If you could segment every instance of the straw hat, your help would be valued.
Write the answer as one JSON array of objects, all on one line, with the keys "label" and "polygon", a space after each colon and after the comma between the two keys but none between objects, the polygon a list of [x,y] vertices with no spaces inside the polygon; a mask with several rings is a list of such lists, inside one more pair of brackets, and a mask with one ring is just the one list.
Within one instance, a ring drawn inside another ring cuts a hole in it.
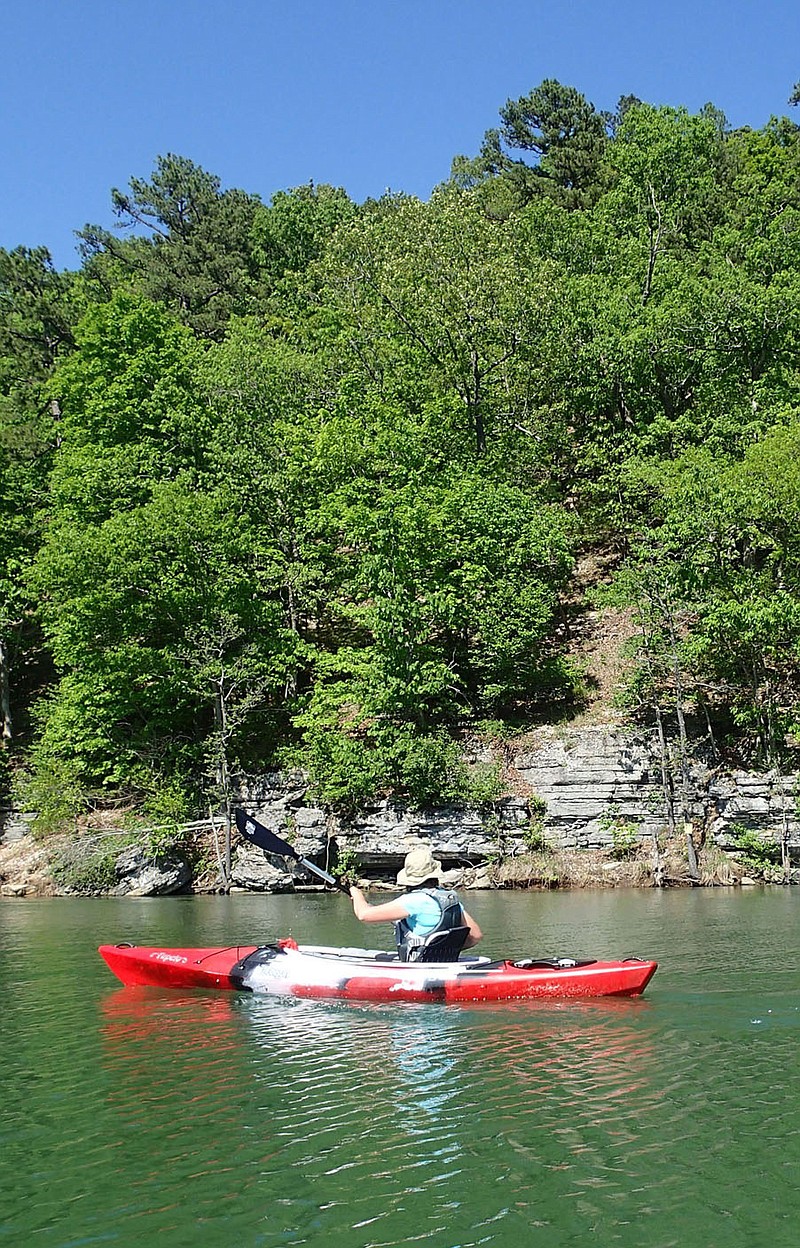
[{"label": "straw hat", "polygon": [[403,887],[416,887],[433,877],[440,883],[442,871],[441,864],[433,857],[429,848],[425,846],[419,846],[410,850],[406,856],[404,866],[397,876],[397,884]]}]

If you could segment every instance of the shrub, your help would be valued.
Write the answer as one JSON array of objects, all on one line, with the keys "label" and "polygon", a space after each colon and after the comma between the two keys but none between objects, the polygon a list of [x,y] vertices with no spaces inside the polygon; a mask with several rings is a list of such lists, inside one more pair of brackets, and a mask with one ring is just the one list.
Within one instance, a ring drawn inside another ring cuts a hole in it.
[{"label": "shrub", "polygon": [[36,812],[37,817],[34,824],[34,834],[42,836],[65,829],[74,824],[77,818],[86,808],[86,798],[80,781],[78,764],[74,761],[34,753],[29,768],[16,775],[13,788],[13,801],[21,809]]},{"label": "shrub", "polygon": [[117,884],[116,861],[123,848],[130,843],[132,838],[115,837],[112,844],[108,839],[78,838],[70,842],[60,853],[53,866],[53,877],[58,884],[72,892],[84,894],[106,893]]},{"label": "shrub", "polygon": [[[406,725],[375,724],[358,735],[334,728],[313,729],[306,733],[303,763],[308,769],[314,794],[321,803],[345,809],[357,808],[380,796],[392,796],[418,808],[450,802],[465,807],[487,805],[497,800],[501,793],[499,764],[489,763],[468,767],[457,743],[445,731],[419,732]],[[293,756],[291,762],[302,761]]]},{"label": "shrub", "polygon": [[781,846],[771,838],[766,837],[742,825],[733,825],[731,831],[736,859],[743,867],[757,874],[769,874],[771,868],[781,863]]},{"label": "shrub", "polygon": [[603,813],[600,819],[600,828],[611,834],[612,844],[610,856],[617,861],[624,861],[635,857],[640,843],[637,825],[632,821],[624,818],[611,809]]}]

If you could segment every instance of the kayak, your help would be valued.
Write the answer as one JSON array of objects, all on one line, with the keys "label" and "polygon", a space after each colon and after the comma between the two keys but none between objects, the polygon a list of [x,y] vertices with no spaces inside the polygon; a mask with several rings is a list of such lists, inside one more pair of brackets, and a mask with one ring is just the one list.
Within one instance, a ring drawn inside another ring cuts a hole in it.
[{"label": "kayak", "polygon": [[657,969],[657,962],[630,957],[616,961],[565,958],[500,960],[464,955],[457,962],[402,962],[396,954],[366,949],[300,946],[291,938],[267,945],[177,949],[121,944],[100,946],[98,952],[122,984],[177,988],[207,988],[306,998],[335,999],[371,1002],[441,1002],[447,1004],[592,997],[634,997],[642,994]]}]

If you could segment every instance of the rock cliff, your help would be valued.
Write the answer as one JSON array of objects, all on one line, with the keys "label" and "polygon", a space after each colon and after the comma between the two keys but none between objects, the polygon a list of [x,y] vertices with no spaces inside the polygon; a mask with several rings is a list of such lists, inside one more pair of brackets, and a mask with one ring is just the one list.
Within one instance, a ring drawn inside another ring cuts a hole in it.
[{"label": "rock cliff", "polygon": [[[411,845],[427,843],[462,887],[488,887],[498,862],[515,862],[538,849],[613,861],[642,847],[645,859],[656,843],[662,844],[668,821],[658,744],[655,734],[604,724],[585,727],[543,728],[527,736],[523,745],[505,755],[505,778],[511,795],[483,810],[443,808],[421,812],[384,800],[350,817],[337,816],[313,804],[301,773],[274,773],[240,779],[238,799],[257,818],[305,856],[330,867],[352,862],[360,874],[378,882],[392,883]],[[704,761],[698,749],[687,768],[686,807],[695,845],[735,851],[744,829],[787,849],[794,863],[800,856],[800,820],[797,807],[798,776],[751,772]],[[0,893],[11,896],[45,892],[46,869],[41,846],[33,843],[23,818],[7,813],[0,850]],[[180,860],[155,866],[127,848],[118,855],[116,885],[109,889],[117,895],[178,892],[192,886],[186,863]],[[294,888],[301,878],[284,859],[265,857],[261,850],[242,844],[234,849],[232,886],[249,890],[279,891]],[[679,838],[683,835],[682,798],[677,791],[673,798]]]},{"label": "rock cliff", "polygon": [[[560,851],[592,851],[610,855],[640,843],[646,848],[663,836],[668,820],[656,734],[605,725],[588,727],[539,729],[510,759],[506,770],[524,796],[506,797],[489,811],[446,809],[416,812],[388,801],[380,802],[349,818],[336,817],[308,802],[301,776],[266,775],[241,781],[240,799],[257,818],[293,844],[300,854],[320,860],[356,855],[361,871],[377,878],[393,879],[411,843],[427,842],[446,867],[467,869],[467,882],[481,886],[487,863],[523,855],[538,843]],[[723,850],[734,850],[743,828],[780,844],[782,838],[795,857],[800,851],[800,823],[795,796],[798,777],[730,769],[695,759],[689,762],[686,802],[695,843],[711,843]],[[253,888],[263,854],[241,848],[234,877]],[[675,817],[682,823],[682,798],[674,793]]]}]

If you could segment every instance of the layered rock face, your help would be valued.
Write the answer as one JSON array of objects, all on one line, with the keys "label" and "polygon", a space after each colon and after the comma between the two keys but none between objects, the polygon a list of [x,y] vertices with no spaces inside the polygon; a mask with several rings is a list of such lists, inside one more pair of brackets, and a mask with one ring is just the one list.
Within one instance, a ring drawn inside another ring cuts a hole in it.
[{"label": "layered rock face", "polygon": [[[642,840],[658,834],[667,823],[660,753],[656,735],[602,727],[542,731],[535,749],[517,755],[513,766],[548,806],[544,825],[555,847],[582,849],[607,849],[613,846],[613,824],[629,823]],[[698,832],[712,838],[722,848],[733,848],[740,827],[780,839],[785,819],[789,846],[800,850],[800,824],[796,796],[798,777],[729,769],[694,758],[688,761],[687,807],[690,820]],[[680,777],[672,777],[675,818],[681,819],[682,798]]]},{"label": "layered rock face", "polygon": [[[427,843],[461,887],[488,886],[488,865],[524,855],[537,844],[568,852],[593,851],[613,855],[621,843],[650,845],[668,826],[661,759],[655,734],[607,725],[576,728],[543,728],[526,738],[525,746],[505,760],[508,783],[517,793],[482,811],[445,808],[419,812],[384,800],[348,819],[336,816],[314,805],[301,773],[272,773],[240,780],[238,798],[247,810],[304,856],[328,867],[356,861],[359,873],[376,881],[393,882],[410,847]],[[735,770],[701,759],[697,747],[687,769],[686,793],[673,763],[673,806],[680,833],[684,805],[697,842],[716,843],[721,849],[734,849],[743,829],[787,845],[794,863],[800,859],[800,820],[797,795],[800,776]],[[142,896],[184,891],[191,886],[190,868],[179,856],[155,865],[143,859],[141,851],[128,849],[119,855],[117,893]],[[261,850],[241,843],[234,851],[232,885],[243,890],[286,891],[305,878],[285,858],[265,856]],[[40,848],[23,870],[11,860],[29,839],[27,821],[8,811],[0,854],[0,896],[42,892]]]},{"label": "layered rock face", "polygon": [[[321,861],[350,850],[357,855],[361,870],[378,878],[393,879],[409,847],[421,841],[429,844],[446,867],[467,868],[467,882],[480,887],[483,866],[499,856],[512,857],[526,852],[535,834],[555,849],[613,851],[621,835],[648,843],[666,829],[667,817],[661,762],[656,735],[606,726],[540,730],[531,744],[511,758],[510,771],[529,796],[505,798],[490,813],[442,808],[421,813],[383,801],[344,821],[308,803],[302,776],[267,775],[242,781],[240,799],[253,814],[305,856]],[[742,827],[780,842],[784,835],[795,859],[800,851],[800,825],[795,794],[798,777],[730,770],[695,759],[689,761],[685,800],[688,817],[698,838],[712,839],[723,849],[733,848]],[[238,853],[235,877],[253,888],[265,866],[262,852],[242,848]],[[682,822],[684,801],[679,778],[673,778],[675,818]]]}]

